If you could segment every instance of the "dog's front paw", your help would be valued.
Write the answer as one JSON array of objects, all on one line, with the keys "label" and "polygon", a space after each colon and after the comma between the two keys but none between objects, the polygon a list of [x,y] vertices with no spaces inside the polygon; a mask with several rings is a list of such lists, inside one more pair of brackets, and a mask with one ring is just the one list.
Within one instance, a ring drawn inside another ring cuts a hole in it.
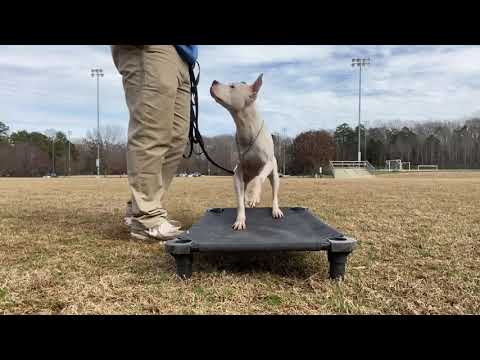
[{"label": "dog's front paw", "polygon": [[273,218],[283,218],[284,216],[283,212],[278,208],[272,208],[272,214]]},{"label": "dog's front paw", "polygon": [[233,229],[236,230],[245,230],[246,228],[246,219],[244,218],[237,218],[235,222],[232,226]]}]

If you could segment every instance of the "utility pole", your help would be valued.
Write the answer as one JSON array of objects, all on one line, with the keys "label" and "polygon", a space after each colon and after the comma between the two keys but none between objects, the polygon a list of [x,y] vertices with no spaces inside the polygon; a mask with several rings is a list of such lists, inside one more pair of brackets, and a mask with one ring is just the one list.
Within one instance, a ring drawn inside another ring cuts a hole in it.
[{"label": "utility pole", "polygon": [[55,129],[48,129],[45,131],[45,135],[49,138],[48,139],[52,141],[52,166],[50,170],[49,171],[51,176],[53,176],[54,173],[55,175],[55,143],[57,132]]},{"label": "utility pole", "polygon": [[70,146],[71,142],[71,132],[72,131],[68,130],[68,175],[71,176],[71,150]]},{"label": "utility pole", "polygon": [[68,164],[67,157],[67,147],[65,141],[68,141],[68,139],[64,138],[63,140],[64,150],[63,148],[64,154],[64,172],[63,176],[66,177],[67,175]]},{"label": "utility pole", "polygon": [[52,148],[53,158],[52,156],[53,164],[53,174],[57,175],[56,174],[55,165],[55,147],[56,133],[52,139]]},{"label": "utility pole", "polygon": [[56,176],[57,174],[57,172],[55,170],[55,139],[57,138],[56,135],[55,136],[52,141],[52,146],[53,160],[52,158],[53,162],[53,172]]},{"label": "utility pole", "polygon": [[364,155],[365,161],[368,161],[367,156],[367,131],[368,121],[364,121],[364,145],[365,157]]},{"label": "utility pole", "polygon": [[361,83],[362,67],[364,67],[370,64],[370,58],[362,58],[364,59],[357,58],[353,58],[351,66],[353,67],[358,66],[359,70],[359,94],[358,127],[358,161],[361,161],[361,137],[360,133],[361,119]]},{"label": "utility pole", "polygon": [[[210,151],[215,151],[216,149],[216,145],[207,145],[207,149],[210,153],[211,154],[213,153]],[[207,168],[208,176],[212,175],[211,174],[210,162],[206,157],[205,155],[205,157],[207,162]]]},{"label": "utility pole", "polygon": [[286,163],[286,143],[285,145],[286,139],[286,128],[281,129],[283,130],[283,175],[285,175]]},{"label": "utility pole", "polygon": [[92,78],[96,76],[97,84],[97,157],[96,161],[97,175],[99,178],[100,174],[100,131],[99,110],[99,78],[104,76],[103,71],[103,69],[97,68],[98,69],[93,69],[91,70],[91,74]]}]

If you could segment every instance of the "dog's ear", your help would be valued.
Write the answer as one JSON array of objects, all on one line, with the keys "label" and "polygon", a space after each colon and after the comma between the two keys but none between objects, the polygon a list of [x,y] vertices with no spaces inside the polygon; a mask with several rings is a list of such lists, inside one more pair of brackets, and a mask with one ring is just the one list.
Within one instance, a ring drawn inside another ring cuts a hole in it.
[{"label": "dog's ear", "polygon": [[248,103],[251,103],[255,101],[257,97],[257,95],[262,85],[262,83],[263,73],[259,75],[259,76],[257,79],[250,87],[252,91],[251,95],[249,97]]},{"label": "dog's ear", "polygon": [[263,73],[261,73],[254,83],[251,86],[252,89],[255,94],[257,94],[259,91],[262,85]]}]

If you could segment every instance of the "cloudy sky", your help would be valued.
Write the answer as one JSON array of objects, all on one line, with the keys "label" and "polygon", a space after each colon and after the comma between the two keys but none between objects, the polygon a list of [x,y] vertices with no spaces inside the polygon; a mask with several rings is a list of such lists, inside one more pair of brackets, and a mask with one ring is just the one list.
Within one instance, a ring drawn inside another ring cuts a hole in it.
[{"label": "cloudy sky", "polygon": [[[210,98],[208,88],[214,79],[224,82],[240,81],[253,82],[260,72],[264,73],[264,85],[257,105],[272,133],[287,128],[288,135],[294,135],[303,130],[323,128],[332,129],[344,122],[355,125],[358,120],[358,68],[351,68],[351,57],[370,57],[371,64],[362,75],[362,117],[370,124],[393,121],[454,120],[478,114],[480,110],[480,46],[200,46],[199,53],[201,66],[200,103],[200,127],[204,135],[215,135],[234,132],[234,125],[227,112]],[[87,130],[96,127],[96,82],[90,77],[90,68],[101,67],[105,73],[100,85],[101,109],[101,124],[111,124],[127,128],[128,118],[120,77],[113,65],[109,46],[0,46],[0,121],[7,123],[13,131],[23,129],[39,131],[54,128],[65,132],[70,129],[75,137],[83,137]]]}]

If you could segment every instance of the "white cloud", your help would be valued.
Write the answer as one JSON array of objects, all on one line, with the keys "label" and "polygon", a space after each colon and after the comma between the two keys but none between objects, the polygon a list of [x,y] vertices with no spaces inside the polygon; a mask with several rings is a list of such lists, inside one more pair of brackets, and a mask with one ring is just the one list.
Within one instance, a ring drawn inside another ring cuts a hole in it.
[{"label": "white cloud", "polygon": [[120,79],[109,57],[108,47],[74,46],[0,46],[0,53],[0,120],[8,123],[13,130],[25,129],[42,131],[51,126],[63,131],[72,130],[75,136],[83,136],[88,128],[96,127],[96,81],[89,76],[92,67],[102,67],[106,72],[100,83],[102,119],[107,123],[117,123],[126,126],[127,116]]},{"label": "white cloud", "polygon": [[299,62],[303,61],[310,62],[327,60],[335,51],[335,47],[331,46],[320,46],[278,45],[274,46],[256,45],[247,46],[243,45],[234,46],[230,45],[228,46],[205,46],[200,49],[200,56],[209,60],[208,62],[204,62],[206,69],[217,69],[220,67],[232,68],[234,66],[250,66],[267,65],[273,62]]},{"label": "white cloud", "polygon": [[[286,126],[290,135],[312,128],[333,128],[344,121],[356,125],[358,104],[358,69],[350,67],[351,57],[370,57],[372,64],[365,72],[363,78],[364,91],[362,118],[370,122],[400,119],[418,121],[429,119],[450,119],[461,118],[479,111],[480,85],[480,46],[235,46],[201,46],[199,50],[201,66],[200,101],[200,124],[203,134],[210,135],[234,131],[234,125],[228,113],[211,99],[208,89],[214,79],[224,82],[237,81],[252,82],[260,72],[264,72],[264,86],[257,106],[272,131],[279,131]],[[127,128],[128,116],[120,77],[113,64],[108,46],[0,46],[0,121],[4,121],[14,130],[24,129],[41,131],[53,127],[62,130],[73,130],[75,137],[83,136],[88,128],[96,127],[96,82],[90,76],[90,68],[103,67],[106,76],[101,79],[101,124],[115,124]]]}]

